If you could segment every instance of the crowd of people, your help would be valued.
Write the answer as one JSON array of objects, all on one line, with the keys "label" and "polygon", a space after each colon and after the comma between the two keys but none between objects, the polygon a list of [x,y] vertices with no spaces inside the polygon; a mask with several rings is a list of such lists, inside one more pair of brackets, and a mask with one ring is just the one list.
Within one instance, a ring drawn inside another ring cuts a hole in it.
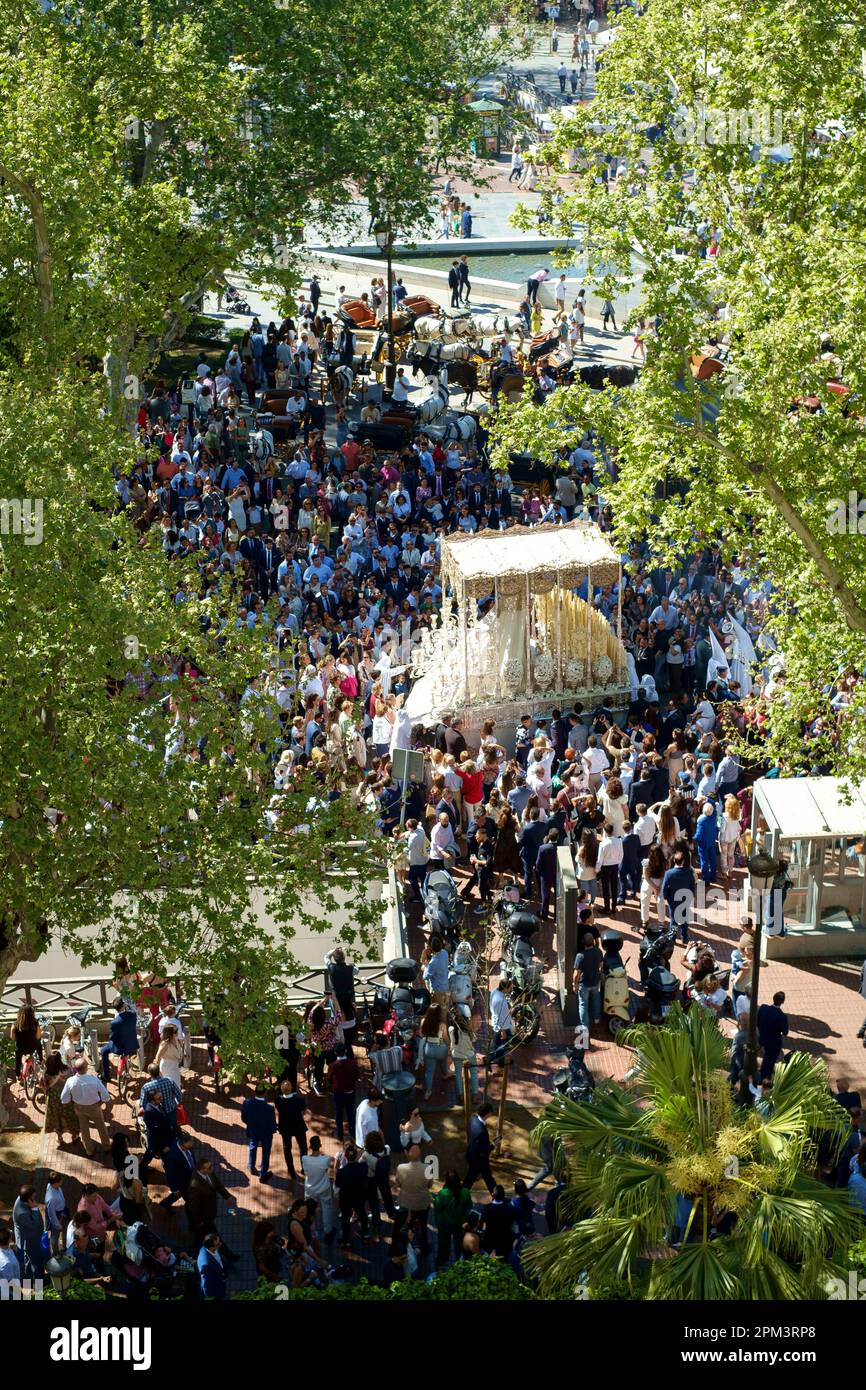
[{"label": "crowd of people", "polygon": [[[456,715],[419,729],[406,714],[414,644],[452,600],[440,577],[441,541],[450,534],[586,521],[611,534],[615,519],[606,495],[614,467],[595,435],[563,438],[540,485],[515,483],[508,468],[492,468],[483,428],[468,442],[438,442],[419,430],[403,449],[377,449],[363,430],[380,415],[376,404],[326,403],[330,371],[354,361],[355,334],[322,307],[323,288],[315,274],[294,315],[264,325],[257,317],[219,361],[202,354],[190,381],[154,381],[136,419],[137,463],[116,477],[117,500],[144,543],[160,546],[176,603],[217,602],[218,624],[248,631],[252,665],[243,697],[271,709],[277,736],[261,763],[262,815],[270,825],[297,772],[310,768],[369,811],[380,835],[393,840],[406,903],[420,903],[429,871],[446,869],[473,910],[463,932],[479,931],[497,892],[512,885],[545,923],[556,913],[558,855],[567,848],[576,874],[579,950],[570,977],[590,1046],[602,1013],[601,933],[628,913],[643,932],[673,926],[681,941],[685,1001],[731,1021],[730,1082],[744,1077],[754,961],[754,927],[746,911],[729,962],[699,937],[698,884],[732,886],[751,849],[751,779],[786,772],[762,759],[767,702],[786,698],[783,666],[761,677],[745,655],[765,634],[774,596],[748,567],[726,564],[719,544],[697,536],[672,570],[658,566],[648,537],[638,538],[623,557],[622,582],[577,591],[614,626],[619,616],[628,662],[630,701],[625,710],[577,704],[522,716],[513,730],[488,719],[473,738]],[[386,1285],[442,1268],[453,1259],[500,1257],[524,1279],[520,1250],[544,1230],[557,1231],[563,1178],[548,1149],[536,1175],[497,1182],[493,1115],[478,1076],[500,1061],[514,1034],[509,981],[500,971],[468,1006],[452,994],[453,949],[433,932],[420,953],[419,983],[429,996],[411,1053],[382,1031],[360,1046],[352,966],[338,949],[328,959],[329,992],[309,1009],[273,1081],[248,1087],[237,1115],[247,1145],[249,1178],[267,1186],[277,1136],[290,1189],[285,1216],[256,1222],[251,1249],[258,1277],[303,1288],[348,1279],[350,1254],[388,1237],[381,1277]],[[228,1177],[190,1128],[185,1108],[184,1027],[164,978],[141,978],[121,960],[108,1039],[95,1066],[74,1022],[45,1059],[46,1129],[94,1159],[93,1177],[73,1203],[63,1174],[51,1170],[42,1195],[26,1183],[0,1231],[0,1279],[41,1278],[49,1254],[66,1252],[79,1279],[111,1284],[126,1295],[226,1297],[240,1255],[229,1218],[237,1214]],[[136,1009],[151,1010],[147,1073],[138,1097],[143,1156],[111,1115],[112,1059],[137,1052]],[[126,677],[144,699],[166,689],[166,761],[178,756],[185,739],[170,687],[206,678],[185,655],[161,655]],[[773,1071],[790,1029],[783,993],[758,1008],[761,1071],[747,1094],[759,1110],[771,1113]],[[866,1140],[859,1095],[840,1082],[838,1099],[851,1113],[853,1134],[833,1173],[866,1212]],[[462,1170],[440,1165],[429,1104],[474,1105]],[[420,1094],[387,1143],[382,1082],[409,1062]],[[554,325],[576,351],[584,341],[586,295],[566,305],[565,275],[554,282]],[[561,62],[559,85],[581,95],[592,59],[586,0],[569,67]],[[34,1010],[24,1008],[12,1028],[16,1083],[43,1038]],[[289,445],[280,447],[256,412],[269,390],[288,391]],[[472,211],[445,183],[439,235],[471,237]],[[542,267],[528,279],[519,313],[529,333],[543,326],[539,290],[551,272]],[[424,778],[405,787],[394,776],[393,754],[410,748],[424,753]],[[179,1243],[154,1231],[154,1208],[185,1207],[187,1231]],[[469,261],[456,257],[448,281],[454,307],[470,301]],[[387,285],[376,275],[364,297],[379,322],[387,316]],[[537,170],[516,143],[510,178],[533,188]],[[831,695],[840,723],[858,675],[846,670]],[[827,732],[824,714],[804,730],[805,741]],[[548,1179],[543,1221],[531,1192]],[[750,742],[755,758],[744,766],[733,738]],[[783,860],[774,901],[783,906],[788,881]],[[498,368],[512,367],[514,350],[504,338]],[[647,328],[638,322],[633,354],[643,356]],[[391,289],[395,310],[408,293],[399,277]],[[538,391],[555,390],[555,380],[539,368]],[[615,304],[607,300],[602,319],[616,331]],[[336,1153],[321,1142],[332,1117]],[[409,396],[402,368],[393,400]],[[560,6],[546,7],[555,37]],[[350,296],[334,286],[336,307]]]}]

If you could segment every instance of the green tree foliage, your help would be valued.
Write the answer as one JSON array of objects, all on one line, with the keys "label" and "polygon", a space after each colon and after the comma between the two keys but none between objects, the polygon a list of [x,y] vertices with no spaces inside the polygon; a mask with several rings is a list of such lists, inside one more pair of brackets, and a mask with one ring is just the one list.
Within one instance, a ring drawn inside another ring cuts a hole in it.
[{"label": "green tree foliage", "polygon": [[[862,669],[866,653],[862,513],[851,532],[838,507],[866,487],[866,445],[863,431],[866,259],[866,95],[856,12],[849,6],[718,0],[695,6],[656,0],[639,15],[624,9],[599,75],[597,99],[557,131],[552,148],[554,167],[573,156],[577,166],[560,205],[548,190],[542,201],[565,237],[582,223],[588,247],[590,285],[600,293],[612,292],[635,271],[632,250],[639,250],[642,285],[638,317],[661,317],[636,389],[595,395],[579,385],[555,394],[542,409],[525,402],[501,412],[501,444],[544,452],[562,439],[562,430],[594,426],[616,453],[619,483],[609,490],[622,543],[646,532],[659,556],[692,550],[695,537],[719,536],[727,559],[736,554],[751,571],[773,582],[778,598],[772,633],[787,657],[789,704],[774,708],[775,752],[795,766],[828,757],[856,775],[866,772],[861,693],[838,743],[803,749],[800,718],[820,704],[818,692],[846,666]],[[703,347],[724,340],[729,350],[725,372],[702,382],[694,377],[693,359]],[[628,173],[607,190],[598,175],[602,160],[611,154],[628,161]],[[712,228],[720,233],[719,256],[704,256]],[[636,171],[654,133],[645,178]],[[850,389],[846,396],[828,388],[837,377]],[[812,396],[821,407],[816,414],[804,402]]]},{"label": "green tree foliage", "polygon": [[[799,1053],[775,1069],[771,1117],[735,1107],[725,1073],[728,1046],[716,1019],[700,1008],[684,1013],[677,1005],[662,1029],[642,1024],[629,1031],[637,1053],[637,1072],[628,1089],[611,1081],[599,1087],[590,1106],[557,1097],[547,1107],[536,1133],[561,1141],[567,1153],[568,1176],[560,1207],[571,1228],[525,1249],[524,1264],[540,1279],[541,1297],[556,1297],[578,1288],[599,1291],[628,1284],[655,1300],[799,1300],[822,1296],[828,1274],[838,1274],[849,1243],[862,1225],[845,1189],[829,1189],[812,1176],[818,1139],[839,1143],[848,1131],[847,1118],[830,1093],[825,1065]],[[682,1241],[671,1244],[680,1196],[691,1203]]]},{"label": "green tree foliage", "polygon": [[418,0],[402,6],[393,0],[250,0],[239,7],[220,0],[200,12],[175,0],[75,0],[42,13],[34,0],[10,0],[0,17],[0,179],[0,317],[9,311],[19,327],[17,346],[34,354],[50,343],[68,359],[102,358],[110,342],[123,373],[140,373],[155,350],[174,342],[200,295],[232,265],[268,266],[268,279],[289,288],[298,281],[291,254],[308,223],[349,235],[358,227],[359,193],[386,198],[394,224],[407,229],[430,217],[430,161],[439,154],[460,160],[468,148],[474,119],[462,101],[471,78],[484,72],[502,46],[487,25],[503,8],[489,0],[454,0],[446,27],[434,26]]},{"label": "green tree foliage", "polygon": [[[347,936],[357,952],[379,955],[378,906],[366,889],[380,877],[386,853],[360,797],[336,796],[336,772],[303,774],[272,804],[273,705],[254,693],[240,703],[252,677],[269,684],[290,655],[237,622],[225,580],[205,584],[192,559],[167,567],[156,534],[138,537],[117,512],[112,473],[126,470],[135,458],[123,414],[139,399],[143,372],[189,323],[202,292],[239,263],[262,267],[285,290],[297,282],[290,249],[307,221],[338,233],[356,225],[361,192],[387,192],[389,214],[404,227],[427,216],[431,158],[465,151],[473,126],[460,100],[471,77],[487,70],[498,43],[487,24],[503,8],[486,0],[454,0],[444,31],[417,0],[317,0],[216,2],[201,11],[173,0],[72,0],[43,13],[35,0],[9,0],[0,23],[0,498],[41,505],[40,544],[5,512],[0,540],[0,739],[5,752],[0,771],[0,982],[54,941],[89,964],[124,952],[138,969],[180,969],[185,988],[219,1000],[225,1053],[251,1065],[272,1062],[286,979],[300,971],[290,943],[299,926],[320,931],[348,896],[352,910]],[[167,681],[165,654],[188,656],[205,681]],[[250,907],[250,884],[261,890],[271,930]]]}]

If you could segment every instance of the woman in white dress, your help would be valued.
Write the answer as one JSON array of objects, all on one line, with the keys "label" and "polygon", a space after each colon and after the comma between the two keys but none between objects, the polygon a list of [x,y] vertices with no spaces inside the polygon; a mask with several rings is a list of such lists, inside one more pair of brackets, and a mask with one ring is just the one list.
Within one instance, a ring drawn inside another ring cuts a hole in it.
[{"label": "woman in white dress", "polygon": [[159,1067],[160,1075],[166,1077],[175,1082],[179,1090],[182,1088],[181,1065],[183,1054],[183,1049],[178,1037],[178,1031],[176,1026],[168,1023],[163,1030],[161,1040],[156,1054],[155,1061]]}]

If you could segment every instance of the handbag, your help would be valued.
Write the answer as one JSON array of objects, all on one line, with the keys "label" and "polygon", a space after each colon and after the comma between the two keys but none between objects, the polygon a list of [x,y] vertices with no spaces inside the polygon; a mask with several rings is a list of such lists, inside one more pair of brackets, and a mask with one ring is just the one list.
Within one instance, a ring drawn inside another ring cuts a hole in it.
[{"label": "handbag", "polygon": [[179,1102],[176,1108],[176,1115],[178,1122],[181,1126],[185,1126],[189,1124],[188,1116],[183,1102]]}]

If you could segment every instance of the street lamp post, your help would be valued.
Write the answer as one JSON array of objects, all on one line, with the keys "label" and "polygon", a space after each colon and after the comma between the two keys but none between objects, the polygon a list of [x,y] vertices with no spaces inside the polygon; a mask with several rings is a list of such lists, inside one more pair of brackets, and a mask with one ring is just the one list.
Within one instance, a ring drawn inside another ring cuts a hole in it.
[{"label": "street lamp post", "polygon": [[772,888],[773,881],[779,869],[778,861],[760,848],[749,858],[747,866],[751,893],[757,894],[757,904],[751,983],[749,1018],[749,1032],[745,1070],[752,1081],[756,1083],[758,1042],[757,1035],[757,1018],[764,910],[764,894]]},{"label": "street lamp post", "polygon": [[375,231],[376,245],[385,253],[387,272],[387,323],[388,345],[388,363],[385,375],[386,388],[392,392],[396,375],[396,366],[393,324],[393,308],[392,259],[393,237],[391,226],[387,224],[377,224]]}]

